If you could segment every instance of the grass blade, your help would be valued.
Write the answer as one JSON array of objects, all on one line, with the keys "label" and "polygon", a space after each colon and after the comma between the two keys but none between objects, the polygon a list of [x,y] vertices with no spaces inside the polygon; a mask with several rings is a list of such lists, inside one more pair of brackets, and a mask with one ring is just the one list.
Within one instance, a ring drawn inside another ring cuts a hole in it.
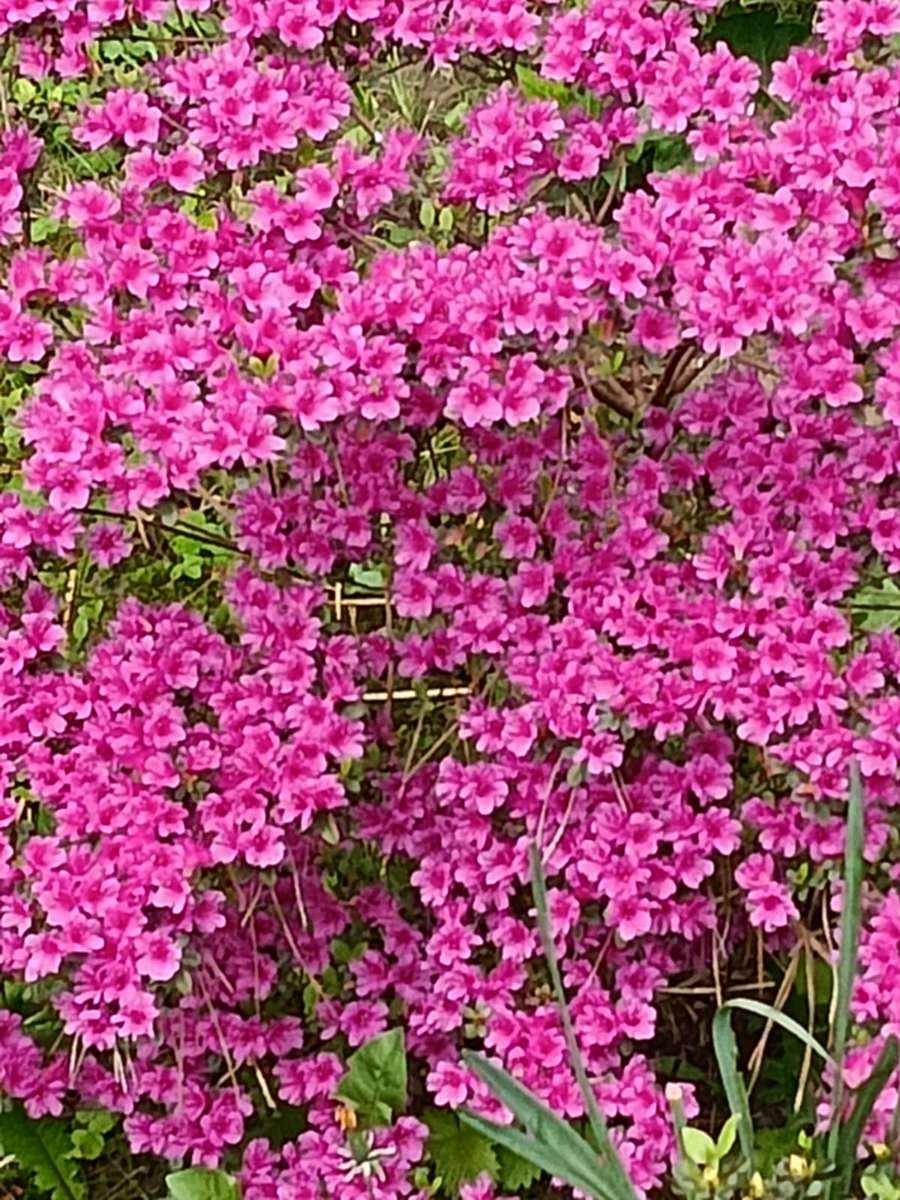
[{"label": "grass blade", "polygon": [[836,1066],[835,1061],[822,1044],[803,1026],[780,1010],[766,1003],[750,999],[735,998],[725,1002],[720,1010],[739,1009],[746,1011],[779,1025],[795,1036],[832,1067]]},{"label": "grass blade", "polygon": [[717,1010],[713,1020],[712,1029],[713,1046],[719,1070],[731,1113],[739,1119],[738,1132],[742,1154],[748,1165],[753,1165],[753,1125],[745,1083],[737,1061],[737,1046],[731,1022],[731,1011],[726,1005]]},{"label": "grass blade", "polygon": [[890,1035],[886,1040],[878,1059],[868,1079],[858,1090],[853,1110],[847,1122],[841,1125],[836,1154],[838,1196],[849,1196],[853,1172],[857,1160],[859,1144],[867,1121],[877,1099],[900,1061],[900,1044],[894,1035]]},{"label": "grass blade", "polygon": [[571,1064],[584,1102],[590,1128],[597,1147],[607,1162],[610,1174],[616,1185],[616,1190],[623,1199],[636,1200],[636,1194],[609,1135],[607,1124],[599,1108],[583,1062],[561,980],[552,933],[541,852],[536,843],[530,845],[530,860],[532,879],[532,888],[544,952],[552,980]]},{"label": "grass blade", "polygon": [[465,1110],[460,1110],[457,1114],[460,1120],[496,1145],[502,1146],[546,1172],[548,1176],[558,1178],[596,1200],[618,1200],[618,1194],[595,1174],[599,1166],[596,1159],[590,1174],[583,1171],[580,1164],[574,1161],[560,1148],[549,1145],[516,1129],[487,1120]]},{"label": "grass blade", "polygon": [[832,1102],[832,1119],[827,1142],[828,1158],[833,1165],[837,1151],[840,1132],[843,1097],[843,1069],[850,1023],[850,1003],[857,970],[858,945],[861,920],[861,901],[864,837],[864,800],[858,763],[854,759],[850,765],[849,794],[844,863],[844,886],[842,899],[840,951],[837,976],[837,999],[834,1022],[833,1043],[835,1078]]},{"label": "grass blade", "polygon": [[586,1178],[601,1166],[597,1152],[569,1123],[563,1120],[513,1077],[481,1056],[470,1051],[464,1051],[462,1056],[464,1062],[510,1110],[526,1131],[541,1143],[555,1148],[577,1167]]}]

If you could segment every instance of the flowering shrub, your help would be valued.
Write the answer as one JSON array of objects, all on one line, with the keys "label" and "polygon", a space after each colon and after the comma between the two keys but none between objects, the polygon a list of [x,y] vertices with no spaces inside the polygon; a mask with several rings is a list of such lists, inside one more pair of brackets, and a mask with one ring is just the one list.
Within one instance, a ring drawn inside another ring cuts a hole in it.
[{"label": "flowering shrub", "polygon": [[[586,1067],[632,1180],[643,1194],[662,1186],[676,1145],[663,1087],[692,1054],[666,1006],[680,993],[711,997],[796,976],[801,956],[832,962],[849,758],[865,777],[868,888],[854,1015],[865,1032],[849,1058],[848,1087],[860,1082],[900,1017],[896,978],[900,610],[900,264],[900,5],[894,0],[821,0],[803,44],[749,55],[734,41],[735,11],[704,2],[487,3],[8,0],[0,15],[9,42],[0,159],[0,335],[7,423],[0,504],[0,970],[8,981],[0,1021],[0,1091],[37,1120],[97,1108],[116,1115],[131,1154],[234,1171],[246,1200],[527,1195],[535,1176],[455,1121],[454,1109],[510,1118],[460,1057],[480,1048],[566,1118],[583,1116],[529,903],[528,843],[542,846],[557,950]],[[398,1028],[411,1083],[406,1104],[368,1113],[339,1095],[351,1054]],[[870,1136],[888,1140],[898,1081],[881,1094]],[[763,9],[767,38],[788,29]]]}]

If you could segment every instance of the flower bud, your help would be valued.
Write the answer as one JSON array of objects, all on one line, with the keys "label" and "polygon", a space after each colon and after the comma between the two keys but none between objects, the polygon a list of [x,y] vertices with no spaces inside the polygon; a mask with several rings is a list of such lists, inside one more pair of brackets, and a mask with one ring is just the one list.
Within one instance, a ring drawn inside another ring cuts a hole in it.
[{"label": "flower bud", "polygon": [[799,1181],[807,1178],[810,1173],[809,1164],[806,1158],[800,1155],[794,1154],[789,1156],[788,1165],[789,1173],[793,1179]]},{"label": "flower bud", "polygon": [[341,1130],[345,1132],[355,1130],[358,1124],[356,1111],[350,1106],[341,1104],[336,1108],[335,1119]]}]

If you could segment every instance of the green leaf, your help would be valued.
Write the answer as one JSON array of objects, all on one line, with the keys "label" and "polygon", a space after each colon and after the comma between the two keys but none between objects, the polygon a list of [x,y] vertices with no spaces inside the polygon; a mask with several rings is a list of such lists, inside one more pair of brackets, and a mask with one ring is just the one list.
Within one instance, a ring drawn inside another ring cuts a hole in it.
[{"label": "green leaf", "polygon": [[238,1200],[239,1195],[236,1181],[224,1172],[200,1167],[194,1167],[166,1175],[166,1182],[171,1200]]},{"label": "green leaf", "polygon": [[738,1131],[743,1155],[748,1164],[753,1161],[753,1124],[744,1080],[737,1063],[737,1047],[731,1023],[731,1013],[726,1005],[715,1013],[712,1026],[712,1039],[718,1067],[731,1112],[739,1118]]},{"label": "green leaf", "polygon": [[60,222],[54,218],[49,216],[38,216],[32,221],[30,229],[31,241],[35,243],[42,243],[59,231],[62,227]]},{"label": "green leaf", "polygon": [[345,965],[357,959],[366,951],[367,947],[366,943],[361,943],[353,945],[349,944],[341,938],[336,938],[331,941],[331,953],[335,962],[339,964]]},{"label": "green leaf", "polygon": [[876,1197],[880,1200],[896,1200],[898,1193],[897,1185],[882,1174],[864,1174],[860,1180],[863,1193],[866,1197]]},{"label": "green leaf", "polygon": [[[575,1174],[583,1181],[590,1181],[603,1166],[598,1152],[565,1121],[559,1117],[513,1077],[481,1056],[470,1051],[462,1051],[463,1061],[491,1090],[513,1114],[530,1136],[521,1144],[494,1138],[543,1169],[557,1174],[559,1166],[566,1169],[562,1176],[575,1186],[583,1186],[573,1178]],[[555,1156],[556,1167],[551,1171],[544,1159],[534,1157],[534,1148],[526,1153],[525,1148],[533,1143],[539,1150],[549,1147]],[[602,1186],[607,1196],[621,1195],[610,1181],[601,1179],[599,1184],[594,1183],[594,1193]],[[470,1124],[474,1115],[462,1112],[460,1118]],[[509,1130],[519,1138],[524,1136],[517,1131]],[[508,1127],[496,1126],[502,1130]]]},{"label": "green leaf", "polygon": [[109,1111],[101,1109],[85,1109],[76,1113],[76,1120],[85,1127],[101,1134],[109,1132],[113,1129],[117,1122],[117,1116]]},{"label": "green leaf", "polygon": [[543,78],[539,73],[519,62],[516,66],[516,74],[519,90],[529,99],[552,99],[563,105],[569,101],[570,95],[570,88],[563,83]]},{"label": "green leaf", "polygon": [[392,246],[404,247],[417,240],[420,236],[419,230],[396,222],[385,222],[385,228],[387,233],[387,237]]},{"label": "green leaf", "polygon": [[809,36],[810,22],[783,21],[777,7],[770,5],[759,5],[751,11],[729,12],[715,20],[708,36],[709,43],[724,41],[735,54],[750,57],[767,71],[772,62],[786,57],[792,46],[804,41]]},{"label": "green leaf", "polygon": [[505,1147],[500,1147],[497,1152],[497,1157],[500,1167],[500,1183],[502,1192],[517,1193],[527,1191],[543,1174],[541,1168]]},{"label": "green leaf", "polygon": [[386,1032],[370,1040],[351,1055],[347,1061],[348,1070],[338,1091],[338,1096],[352,1105],[357,1112],[373,1124],[389,1123],[391,1116],[404,1112],[407,1101],[407,1065],[403,1029],[397,1028]]},{"label": "green leaf", "polygon": [[102,614],[103,600],[85,599],[79,605],[72,626],[72,641],[75,646],[80,646],[88,637],[92,629],[98,625]]},{"label": "green leaf", "polygon": [[71,1161],[72,1143],[65,1122],[49,1118],[33,1120],[28,1117],[21,1105],[16,1104],[10,1112],[0,1113],[0,1149],[4,1155],[12,1155],[20,1167],[31,1174],[33,1184],[38,1190],[51,1193],[52,1200],[81,1200],[86,1194],[85,1183],[76,1164]]},{"label": "green leaf", "polygon": [[685,1154],[698,1166],[713,1165],[717,1160],[716,1145],[712,1138],[704,1131],[687,1125],[682,1131],[682,1144]]},{"label": "green leaf", "polygon": [[753,1165],[764,1177],[771,1173],[778,1163],[785,1160],[796,1151],[798,1144],[797,1122],[803,1118],[793,1114],[785,1124],[773,1129],[758,1129],[755,1135]]},{"label": "green leaf", "polygon": [[751,1013],[779,1025],[809,1047],[828,1064],[834,1067],[835,1061],[819,1041],[795,1020],[780,1010],[763,1002],[742,998],[735,998],[725,1002],[719,1012],[730,1009],[740,1009]]},{"label": "green leaf", "polygon": [[348,574],[351,580],[360,586],[376,590],[382,590],[385,585],[385,575],[383,566],[368,567],[355,563],[350,565]]},{"label": "green leaf", "polygon": [[447,128],[452,131],[457,131],[462,129],[465,117],[468,111],[470,103],[468,99],[462,99],[455,104],[447,113],[444,119],[444,123]]},{"label": "green leaf", "polygon": [[20,77],[14,83],[12,89],[12,96],[17,106],[21,108],[29,105],[37,95],[38,91],[34,84],[26,78]]},{"label": "green leaf", "polygon": [[883,628],[896,629],[900,628],[900,586],[889,578],[883,581],[879,587],[861,588],[854,592],[849,601],[850,610],[860,619],[860,626],[865,631],[875,632]]},{"label": "green leaf", "polygon": [[554,100],[563,108],[578,105],[589,115],[595,117],[599,115],[601,107],[596,96],[582,89],[575,88],[560,82],[546,79],[532,69],[520,63],[516,67],[517,82],[520,90],[526,98],[536,100]]},{"label": "green leaf", "polygon": [[565,782],[568,787],[573,788],[582,784],[586,777],[586,767],[584,763],[572,764],[568,769]]},{"label": "green leaf", "polygon": [[205,548],[203,543],[189,535],[177,534],[171,538],[170,544],[173,551],[183,558],[195,558],[203,554]]},{"label": "green leaf", "polygon": [[662,173],[683,165],[692,160],[691,147],[684,137],[673,135],[660,140],[654,145],[652,159],[653,171]]},{"label": "green leaf", "polygon": [[532,1137],[514,1128],[497,1124],[464,1110],[459,1113],[461,1121],[498,1146],[503,1147],[534,1165],[549,1175],[561,1179],[596,1200],[616,1200],[617,1195],[605,1178],[596,1173],[601,1169],[596,1155],[589,1171],[584,1171],[580,1163],[571,1157],[565,1149],[546,1141],[541,1137]]},{"label": "green leaf", "polygon": [[430,230],[434,227],[436,216],[436,211],[434,203],[430,198],[426,197],[420,204],[419,215],[419,220],[424,230]]},{"label": "green leaf", "polygon": [[837,1145],[836,1162],[839,1171],[838,1194],[845,1197],[851,1195],[851,1178],[857,1162],[859,1144],[874,1104],[897,1067],[900,1056],[900,1045],[895,1035],[890,1035],[886,1040],[872,1073],[858,1091],[855,1104],[849,1119],[841,1129]]},{"label": "green leaf", "polygon": [[716,1158],[720,1161],[726,1157],[734,1145],[740,1118],[738,1114],[732,1114],[723,1125],[716,1143]]},{"label": "green leaf", "polygon": [[561,980],[551,926],[541,852],[536,843],[532,842],[529,851],[532,880],[532,889],[544,953],[550,973],[571,1065],[584,1102],[590,1129],[596,1146],[605,1161],[612,1188],[623,1200],[636,1200],[636,1194],[615,1148],[610,1139],[605,1119],[599,1108],[583,1062]]},{"label": "green leaf", "polygon": [[92,1129],[74,1129],[71,1134],[72,1146],[71,1157],[89,1160],[95,1160],[102,1154],[105,1142],[102,1134]]},{"label": "green leaf", "polygon": [[474,1129],[462,1124],[452,1113],[444,1111],[434,1111],[425,1114],[423,1119],[430,1131],[426,1149],[445,1188],[454,1194],[458,1193],[461,1184],[476,1179],[480,1174],[486,1173],[496,1180],[500,1170],[498,1159],[489,1141]]},{"label": "green leaf", "polygon": [[[845,844],[842,900],[840,930],[840,949],[837,974],[837,991],[833,1039],[835,1074],[833,1109],[838,1116],[842,1110],[843,1071],[847,1040],[850,1028],[850,1002],[857,971],[858,945],[861,920],[861,901],[864,837],[864,800],[858,763],[852,759],[850,766],[848,805]],[[840,1144],[841,1134],[839,1116],[832,1121],[827,1140],[828,1159],[835,1164]]]}]

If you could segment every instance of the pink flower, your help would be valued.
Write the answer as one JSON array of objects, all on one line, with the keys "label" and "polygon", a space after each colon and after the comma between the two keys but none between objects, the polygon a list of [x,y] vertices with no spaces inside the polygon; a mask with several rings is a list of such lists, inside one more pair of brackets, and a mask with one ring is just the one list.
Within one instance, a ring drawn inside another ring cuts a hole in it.
[{"label": "pink flower", "polygon": [[88,547],[92,556],[100,566],[108,568],[128,557],[133,545],[121,527],[112,523],[98,523],[91,526],[87,539]]},{"label": "pink flower", "polygon": [[204,158],[202,150],[196,146],[187,144],[177,148],[159,161],[162,178],[174,189],[181,192],[191,192],[204,176]]},{"label": "pink flower", "polygon": [[702,640],[694,645],[692,660],[692,675],[694,679],[703,682],[727,682],[734,674],[737,652],[735,648],[720,638],[713,637]]},{"label": "pink flower", "polygon": [[763,887],[751,890],[748,894],[748,904],[750,911],[750,921],[752,925],[763,928],[768,933],[787,925],[799,918],[799,912],[784,887],[773,882]]},{"label": "pink flower", "polygon": [[454,1108],[464,1106],[471,1094],[471,1075],[467,1069],[458,1064],[441,1060],[429,1074],[426,1081],[426,1086],[434,1098],[434,1103],[440,1107],[447,1106]]},{"label": "pink flower", "polygon": [[652,926],[652,903],[648,905],[637,898],[626,896],[611,903],[606,910],[605,919],[608,925],[616,932],[623,942],[629,942],[640,936],[649,932]]},{"label": "pink flower", "polygon": [[144,934],[136,940],[135,947],[138,953],[136,964],[138,971],[145,977],[155,981],[165,981],[171,979],[178,971],[181,959],[180,949],[174,944],[169,935],[159,932]]}]

